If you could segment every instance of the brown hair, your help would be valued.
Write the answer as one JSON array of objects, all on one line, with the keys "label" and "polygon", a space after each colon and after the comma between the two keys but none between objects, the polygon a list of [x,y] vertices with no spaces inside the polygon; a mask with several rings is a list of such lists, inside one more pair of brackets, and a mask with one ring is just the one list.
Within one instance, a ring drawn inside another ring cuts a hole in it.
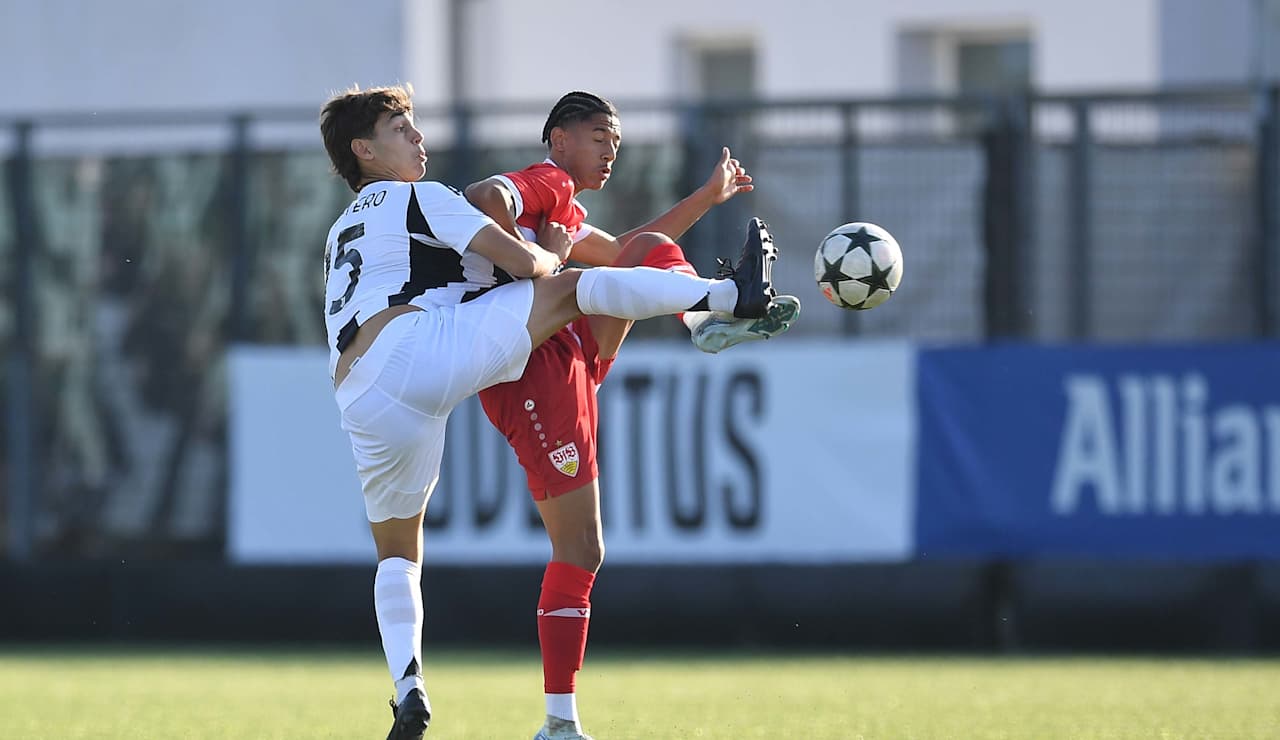
[{"label": "brown hair", "polygon": [[351,149],[351,141],[357,138],[372,138],[376,122],[384,112],[412,114],[412,84],[398,85],[372,88],[362,91],[358,85],[332,96],[321,109],[320,127],[324,145],[334,171],[346,181],[353,191],[358,192],[363,177],[358,159]]}]

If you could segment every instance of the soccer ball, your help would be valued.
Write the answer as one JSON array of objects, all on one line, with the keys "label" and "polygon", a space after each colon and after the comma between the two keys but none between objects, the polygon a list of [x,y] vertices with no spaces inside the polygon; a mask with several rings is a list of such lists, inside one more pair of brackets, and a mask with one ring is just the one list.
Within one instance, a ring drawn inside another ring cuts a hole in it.
[{"label": "soccer ball", "polygon": [[833,229],[821,242],[815,256],[815,278],[823,295],[834,304],[844,309],[863,310],[873,308],[885,302],[899,286],[903,270],[902,255],[898,243],[885,229],[874,224],[861,222],[851,222]]}]

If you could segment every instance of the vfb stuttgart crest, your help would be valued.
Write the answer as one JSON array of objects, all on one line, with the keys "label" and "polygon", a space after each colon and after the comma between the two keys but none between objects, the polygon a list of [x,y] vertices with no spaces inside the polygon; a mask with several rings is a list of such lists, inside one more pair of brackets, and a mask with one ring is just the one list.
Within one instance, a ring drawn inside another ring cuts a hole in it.
[{"label": "vfb stuttgart crest", "polygon": [[579,467],[579,453],[575,443],[571,442],[548,453],[548,457],[557,470],[570,477],[576,477]]}]

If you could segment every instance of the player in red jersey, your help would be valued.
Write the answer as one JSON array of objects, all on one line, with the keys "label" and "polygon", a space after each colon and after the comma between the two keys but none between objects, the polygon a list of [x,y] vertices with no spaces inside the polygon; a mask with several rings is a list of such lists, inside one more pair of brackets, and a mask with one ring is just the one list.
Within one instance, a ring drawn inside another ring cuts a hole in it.
[{"label": "player in red jersey", "polygon": [[[548,718],[534,740],[584,737],[576,706],[575,675],[584,657],[590,613],[590,594],[604,551],[600,512],[596,441],[597,417],[596,393],[633,322],[591,315],[565,327],[533,351],[521,379],[487,388],[478,395],[491,422],[507,437],[527,475],[530,488],[552,544],[552,557],[545,571],[537,613]],[[611,103],[589,93],[575,92],[565,95],[552,109],[542,133],[549,152],[546,161],[470,185],[465,193],[473,203],[513,235],[533,235],[544,221],[562,224],[575,243],[569,259],[592,265],[645,266],[697,275],[675,241],[710,208],[752,188],[752,178],[726,147],[706,184],[653,221],[616,237],[586,223],[586,211],[574,197],[582,191],[602,189],[612,171],[621,137],[618,113]],[[683,317],[700,349],[712,353],[741,342],[768,338],[786,331],[799,313],[799,302],[792,296],[779,296],[771,302],[765,318],[741,320],[708,312],[686,312]],[[751,229],[763,228],[753,219]]]}]

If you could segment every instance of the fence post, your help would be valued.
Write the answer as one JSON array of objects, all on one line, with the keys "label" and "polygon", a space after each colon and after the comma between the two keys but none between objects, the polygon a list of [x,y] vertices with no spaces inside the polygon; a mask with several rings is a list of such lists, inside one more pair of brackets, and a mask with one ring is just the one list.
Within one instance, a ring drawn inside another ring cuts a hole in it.
[{"label": "fence post", "polygon": [[230,225],[231,257],[231,304],[229,308],[229,330],[227,340],[231,342],[242,342],[248,339],[248,301],[253,255],[250,232],[248,208],[249,170],[249,119],[247,115],[237,115],[232,120],[232,146],[228,176],[228,220]]},{"label": "fence post", "polygon": [[1280,86],[1272,84],[1260,91],[1260,109],[1258,125],[1258,168],[1256,194],[1257,234],[1257,261],[1256,279],[1258,323],[1259,333],[1265,337],[1274,337],[1277,333],[1278,316],[1276,290],[1278,281],[1277,270],[1280,265],[1280,220],[1277,214],[1280,203]]},{"label": "fence post", "polygon": [[[706,101],[682,101],[677,108],[679,116],[678,123],[679,130],[678,139],[681,148],[677,192],[684,193],[694,192],[702,183],[701,156],[715,143],[711,135],[713,114]],[[679,241],[688,261],[705,272],[714,269],[714,258],[717,251],[715,242],[719,233],[715,219],[718,215],[715,208],[711,210],[703,227],[692,229]],[[734,156],[751,160],[739,147]]]},{"label": "fence post", "polygon": [[9,290],[13,304],[14,326],[13,345],[8,354],[7,412],[5,421],[8,431],[8,500],[5,505],[8,528],[8,555],[13,561],[24,562],[31,558],[33,547],[33,530],[39,467],[36,425],[38,421],[34,406],[37,353],[31,286],[32,280],[32,255],[39,245],[32,193],[31,141],[32,123],[23,121],[15,125],[15,149],[6,171],[14,219],[12,274]]},{"label": "fence post", "polygon": [[1068,270],[1077,289],[1070,291],[1070,332],[1073,339],[1088,339],[1093,324],[1091,287],[1092,283],[1093,215],[1091,202],[1092,180],[1092,137],[1090,127],[1090,101],[1078,98],[1072,104],[1075,137],[1071,153],[1067,227],[1070,231],[1067,252],[1069,256]]},{"label": "fence post", "polygon": [[449,77],[450,113],[453,124],[453,153],[452,180],[461,186],[477,178],[473,137],[473,113],[466,99],[469,94],[466,72],[472,56],[474,47],[469,42],[471,25],[466,6],[469,0],[449,0],[446,11],[448,38]]},{"label": "fence post", "polygon": [[[841,106],[841,135],[840,182],[841,204],[844,210],[840,222],[852,220],[860,221],[865,219],[859,214],[860,202],[859,161],[859,145],[857,125],[858,117],[858,109],[855,104],[847,103]],[[860,311],[843,311],[841,329],[845,335],[854,335],[860,333]]]},{"label": "fence post", "polygon": [[1025,275],[1026,251],[1029,247],[1028,228],[1030,204],[1029,149],[1029,128],[1026,112],[1029,101],[1017,95],[992,105],[989,123],[982,136],[986,168],[986,177],[983,194],[983,223],[985,250],[987,261],[984,279],[984,328],[987,339],[1022,336],[1028,328],[1024,319],[1026,311]]}]

